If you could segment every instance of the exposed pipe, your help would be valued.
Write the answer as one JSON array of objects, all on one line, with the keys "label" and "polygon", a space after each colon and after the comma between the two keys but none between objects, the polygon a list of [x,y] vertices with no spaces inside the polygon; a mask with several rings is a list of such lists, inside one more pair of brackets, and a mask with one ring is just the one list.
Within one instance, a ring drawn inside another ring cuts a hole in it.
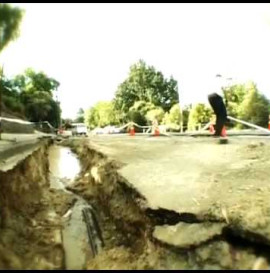
[{"label": "exposed pipe", "polygon": [[101,231],[98,224],[95,213],[92,207],[90,205],[89,207],[83,208],[82,212],[84,220],[86,224],[88,234],[89,242],[94,257],[96,256],[104,245],[103,239],[102,238]]}]

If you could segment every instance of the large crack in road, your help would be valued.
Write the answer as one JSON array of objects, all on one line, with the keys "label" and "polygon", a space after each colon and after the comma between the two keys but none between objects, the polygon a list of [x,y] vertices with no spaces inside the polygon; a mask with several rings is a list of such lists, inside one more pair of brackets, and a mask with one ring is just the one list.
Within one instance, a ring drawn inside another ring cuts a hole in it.
[{"label": "large crack in road", "polygon": [[[211,181],[196,194],[202,198],[194,200],[192,193],[193,184],[188,185],[184,192],[191,190],[187,205],[173,196],[171,197],[184,206],[174,209],[175,203],[167,202],[170,192],[163,191],[157,207],[158,196],[152,196],[155,204],[149,200],[149,185],[142,184],[152,182],[159,186],[152,191],[152,195],[157,194],[163,189],[162,181],[166,174],[160,176],[160,182],[148,177],[147,168],[143,169],[143,181],[128,180],[127,169],[132,175],[141,170],[142,162],[149,162],[149,143],[143,144],[138,155],[136,139],[131,141],[121,150],[123,144],[115,138],[114,143],[105,143],[110,148],[109,153],[99,145],[78,139],[72,139],[48,147],[48,143],[37,148],[13,169],[0,172],[1,193],[0,198],[1,211],[0,216],[0,268],[5,269],[269,269],[268,202],[268,187],[267,183],[268,169],[267,153],[268,145],[260,142],[239,147],[234,146],[230,155],[234,160],[221,172],[217,171],[214,177],[208,169],[200,174],[201,183],[208,177]],[[156,154],[150,155],[150,159],[154,160],[156,156],[162,154],[160,148],[166,141],[166,149],[174,155],[178,153],[174,144],[181,145],[177,140],[164,140],[160,141],[152,140],[154,148],[158,148]],[[217,196],[211,194],[213,184],[220,198],[219,202],[213,201],[203,203],[206,198]],[[157,165],[164,170],[169,166],[167,159],[162,158]],[[181,147],[181,155],[185,154],[188,145],[185,141]],[[177,184],[179,196],[183,197],[181,184]],[[195,162],[190,153],[184,160]],[[176,178],[176,168],[168,171]],[[113,148],[118,151],[117,158],[113,156]],[[229,174],[234,176],[234,185],[229,179]],[[256,176],[247,169],[257,170]],[[121,153],[126,160],[118,160]],[[194,150],[200,149],[196,141]],[[171,188],[173,180],[167,180]],[[215,159],[213,153],[208,159]],[[186,179],[195,177],[183,175]],[[198,185],[198,181],[194,179],[194,185]],[[221,185],[225,182],[225,190]],[[193,170],[189,165],[188,170]],[[257,183],[258,173],[260,178]]]},{"label": "large crack in road", "polygon": [[[137,191],[132,184],[123,177],[119,171],[123,165],[103,154],[95,145],[83,144],[72,140],[69,144],[79,156],[82,163],[81,177],[70,189],[98,207],[99,210],[104,211],[115,225],[118,233],[125,240],[120,240],[119,245],[124,247],[126,252],[123,256],[130,252],[134,255],[134,259],[128,259],[129,265],[125,262],[116,262],[114,258],[109,255],[102,259],[102,255],[94,259],[101,259],[103,263],[90,262],[89,268],[93,267],[102,269],[102,265],[106,268],[131,268],[174,269],[178,268],[185,269],[250,269],[258,267],[258,261],[262,261],[259,266],[263,268],[268,268],[269,257],[267,245],[267,240],[256,240],[261,232],[259,228],[257,237],[247,232],[248,227],[241,226],[240,233],[234,217],[228,220],[227,210],[213,203],[204,213],[195,213],[191,210],[181,212],[159,208],[153,209],[147,202],[146,198]],[[260,148],[264,145],[258,144],[259,150],[255,152],[260,154]],[[259,251],[258,242],[260,246],[265,251]],[[115,244],[107,252],[115,248]],[[246,243],[244,248],[243,239]],[[253,150],[252,146],[247,148]],[[103,223],[104,228],[107,223]]]}]

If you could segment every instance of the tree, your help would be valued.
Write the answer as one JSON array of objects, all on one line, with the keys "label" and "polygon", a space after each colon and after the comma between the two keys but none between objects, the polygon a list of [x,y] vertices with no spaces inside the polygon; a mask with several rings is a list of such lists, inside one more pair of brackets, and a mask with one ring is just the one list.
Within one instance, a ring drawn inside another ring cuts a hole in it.
[{"label": "tree", "polygon": [[48,116],[50,112],[52,109],[51,103],[51,99],[50,95],[46,92],[42,91],[39,91],[34,93],[29,96],[28,97],[26,107],[26,114],[29,119],[34,122],[46,121],[48,120]]},{"label": "tree", "polygon": [[238,114],[239,112],[239,118],[252,123],[260,126],[267,127],[269,114],[269,102],[265,96],[259,93],[259,92],[256,86],[253,82],[250,82],[246,84],[246,88],[247,92],[241,104],[240,103]]},{"label": "tree", "polygon": [[0,101],[1,107],[0,111],[2,114],[2,110],[6,115],[7,113],[10,115],[25,119],[25,108],[23,104],[20,100],[20,95],[17,89],[15,88],[13,80],[9,79],[3,75],[2,76],[1,80]]},{"label": "tree", "polygon": [[161,123],[163,119],[165,114],[164,110],[160,107],[156,107],[156,108],[151,110],[147,112],[146,117],[147,120],[151,122],[154,122],[152,121],[157,120],[159,124],[160,123]]},{"label": "tree", "polygon": [[83,109],[81,108],[80,108],[77,114],[77,116],[75,120],[76,123],[84,123],[85,118],[84,117],[85,114]]},{"label": "tree", "polygon": [[180,124],[182,120],[181,110],[179,104],[177,103],[171,108],[169,112],[165,114],[163,119],[163,123],[166,124],[169,129],[175,130],[179,130],[180,128]]},{"label": "tree", "polygon": [[149,111],[156,109],[156,107],[153,103],[144,101],[136,101],[132,107],[131,106],[127,115],[128,119],[125,121],[132,121],[142,126],[148,125],[147,124],[147,120],[146,116]]},{"label": "tree", "polygon": [[73,128],[72,127],[72,120],[70,119],[63,119],[62,121],[63,127],[65,130]]},{"label": "tree", "polygon": [[[139,111],[131,110],[133,111],[129,111],[128,115],[129,121],[131,121],[141,126],[145,126],[147,125],[147,121],[146,116],[142,115]],[[136,126],[136,131],[140,131],[140,129],[138,130]]]},{"label": "tree", "polygon": [[18,75],[15,77],[14,82],[18,85],[22,92],[30,93],[34,93],[38,91],[41,91],[48,92],[51,96],[55,90],[56,91],[60,84],[53,78],[47,76],[44,72],[40,71],[41,72],[35,72],[33,69],[29,68],[27,69],[26,69],[23,75]]},{"label": "tree", "polygon": [[26,115],[29,120],[34,122],[41,121],[48,121],[57,128],[60,124],[60,118],[61,112],[60,105],[53,98],[53,92],[55,92],[60,85],[58,81],[48,76],[42,71],[36,73],[33,69],[29,68],[21,75],[17,75],[14,79],[14,83],[17,85],[20,92],[21,101],[25,104],[26,110]]},{"label": "tree", "polygon": [[178,88],[177,83],[171,76],[169,80],[164,78],[163,74],[152,66],[147,66],[144,61],[140,60],[139,62],[135,64],[130,67],[130,71],[127,79],[119,85],[115,95],[115,105],[116,109],[123,111],[124,113],[128,113],[129,109],[133,106],[135,102],[139,101],[143,101],[148,102],[160,107],[165,111],[168,111],[174,104],[178,102]]},{"label": "tree", "polygon": [[8,4],[4,3],[0,3],[0,52],[6,47],[9,42],[17,38],[19,34],[19,28],[23,15],[23,10],[20,10],[22,9],[16,7],[12,7]]},{"label": "tree", "polygon": [[86,111],[85,120],[88,127],[93,128],[97,126],[100,127],[104,127],[107,125],[113,125],[118,123],[116,116],[114,107],[114,103],[110,101],[100,101],[94,106]]},{"label": "tree", "polygon": [[227,110],[227,114],[231,116],[238,117],[239,106],[243,101],[247,91],[244,84],[236,84],[224,90],[224,97],[227,102],[227,107],[226,105]]},{"label": "tree", "polygon": [[[9,42],[17,38],[19,34],[19,26],[22,19],[23,14],[22,10],[18,8],[12,7],[8,4],[4,3],[0,3],[0,52],[7,46]],[[7,101],[9,101],[11,108],[12,106],[14,111],[14,106],[19,107],[20,105],[20,109],[16,109],[22,111],[22,105],[7,97],[4,98],[2,94],[4,89],[2,81],[3,73],[3,68],[1,68],[0,77],[0,115],[2,115],[3,100],[5,100],[5,103],[8,104]],[[1,138],[1,133],[0,135],[0,140]],[[1,127],[0,130],[1,132]]]},{"label": "tree", "polygon": [[85,113],[85,122],[89,128],[90,127],[92,129],[98,126],[99,122],[99,118],[98,116],[97,109],[94,107],[90,107],[92,108],[87,109]]},{"label": "tree", "polygon": [[204,104],[202,103],[198,103],[192,107],[189,115],[188,124],[188,130],[195,130],[196,126],[197,125],[199,124],[208,123],[213,113],[212,109],[211,109]]},{"label": "tree", "polygon": [[179,104],[175,104],[170,110],[169,115],[169,119],[170,123],[180,125],[181,121],[182,121],[181,110]]},{"label": "tree", "polygon": [[182,115],[182,121],[184,130],[188,128],[188,121],[189,117],[192,107],[192,106],[190,103],[189,105],[185,105],[183,108]]},{"label": "tree", "polygon": [[61,110],[60,103],[54,100],[50,100],[50,109],[47,114],[47,120],[50,124],[56,128],[58,128],[61,123]]},{"label": "tree", "polygon": [[8,109],[18,113],[23,113],[30,121],[35,122],[46,121],[50,122],[53,126],[58,127],[60,123],[61,109],[60,104],[53,99],[53,92],[57,90],[59,83],[54,79],[49,77],[43,72],[36,72],[31,69],[27,69],[24,74],[18,75],[12,79],[8,79],[4,77],[2,80],[3,86],[3,100]]}]

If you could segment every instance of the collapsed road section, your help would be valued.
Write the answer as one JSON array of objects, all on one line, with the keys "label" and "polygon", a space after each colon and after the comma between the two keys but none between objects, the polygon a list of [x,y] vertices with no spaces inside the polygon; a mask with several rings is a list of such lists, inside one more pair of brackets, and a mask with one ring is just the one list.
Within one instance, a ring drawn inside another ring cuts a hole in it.
[{"label": "collapsed road section", "polygon": [[238,139],[231,141],[230,145],[218,145],[205,140],[183,140],[179,138],[171,138],[155,139],[151,138],[129,139],[103,137],[90,140],[70,139],[56,145],[49,139],[40,140],[34,145],[21,152],[17,160],[6,155],[5,162],[1,162],[0,179],[1,192],[0,197],[0,269],[269,269],[269,236],[270,211],[268,199],[270,188],[268,184],[269,171],[268,142],[263,140],[245,141]]},{"label": "collapsed road section", "polygon": [[268,182],[270,162],[268,158],[269,143],[267,139],[242,140],[237,138],[231,141],[230,146],[218,145],[205,140],[153,139],[135,140],[111,139],[105,138],[94,139],[89,143],[83,144],[75,140],[68,143],[79,156],[82,164],[81,178],[68,189],[80,195],[100,211],[101,228],[105,229],[111,225],[116,229],[115,237],[110,230],[109,236],[105,236],[105,246],[101,253],[88,263],[88,268],[160,269],[236,269],[269,268],[269,224],[270,214],[268,198],[270,188]]}]

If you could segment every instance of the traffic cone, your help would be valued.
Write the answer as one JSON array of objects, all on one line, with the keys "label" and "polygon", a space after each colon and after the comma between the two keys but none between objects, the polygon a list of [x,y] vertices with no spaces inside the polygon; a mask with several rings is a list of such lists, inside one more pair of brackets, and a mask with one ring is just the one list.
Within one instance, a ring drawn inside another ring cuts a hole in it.
[{"label": "traffic cone", "polygon": [[223,137],[227,137],[226,129],[224,125],[221,133],[222,138]]},{"label": "traffic cone", "polygon": [[133,125],[130,129],[130,136],[134,136],[135,134],[135,129]]},{"label": "traffic cone", "polygon": [[159,128],[157,127],[154,132],[155,137],[156,136],[159,136],[160,135]]}]

